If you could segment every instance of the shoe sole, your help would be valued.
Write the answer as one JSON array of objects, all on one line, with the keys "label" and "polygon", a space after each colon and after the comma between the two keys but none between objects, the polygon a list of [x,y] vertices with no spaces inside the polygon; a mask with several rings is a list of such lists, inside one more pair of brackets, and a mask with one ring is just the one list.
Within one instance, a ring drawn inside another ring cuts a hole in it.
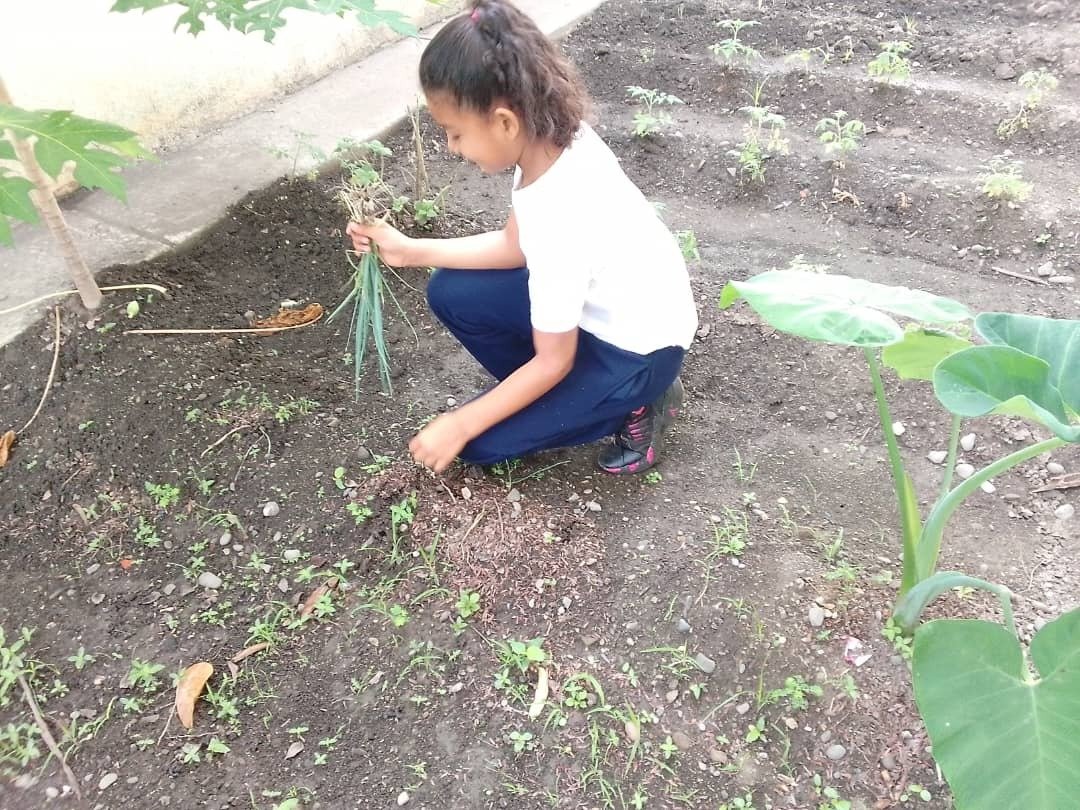
[{"label": "shoe sole", "polygon": [[661,415],[661,425],[658,435],[648,449],[644,459],[622,468],[610,468],[597,464],[601,471],[611,475],[634,475],[647,471],[659,463],[666,440],[666,433],[681,411],[685,401],[685,388],[679,376],[668,391],[674,390],[670,402],[666,396]]}]

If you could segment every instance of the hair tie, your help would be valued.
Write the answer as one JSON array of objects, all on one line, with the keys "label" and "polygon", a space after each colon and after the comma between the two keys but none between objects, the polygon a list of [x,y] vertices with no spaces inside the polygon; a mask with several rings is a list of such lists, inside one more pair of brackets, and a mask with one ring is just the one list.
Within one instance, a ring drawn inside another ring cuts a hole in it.
[{"label": "hair tie", "polygon": [[474,24],[479,22],[480,16],[480,8],[475,8],[469,17]]}]

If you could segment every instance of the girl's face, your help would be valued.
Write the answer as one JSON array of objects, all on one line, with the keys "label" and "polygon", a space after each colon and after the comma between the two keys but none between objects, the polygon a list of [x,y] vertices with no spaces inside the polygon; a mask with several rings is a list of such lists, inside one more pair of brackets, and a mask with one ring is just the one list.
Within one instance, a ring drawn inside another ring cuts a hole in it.
[{"label": "girl's face", "polygon": [[462,107],[447,93],[437,92],[428,96],[428,106],[433,119],[446,132],[449,151],[477,165],[483,172],[491,174],[502,172],[517,164],[524,146],[520,122],[516,114],[504,107],[497,106],[487,113],[479,113]]}]

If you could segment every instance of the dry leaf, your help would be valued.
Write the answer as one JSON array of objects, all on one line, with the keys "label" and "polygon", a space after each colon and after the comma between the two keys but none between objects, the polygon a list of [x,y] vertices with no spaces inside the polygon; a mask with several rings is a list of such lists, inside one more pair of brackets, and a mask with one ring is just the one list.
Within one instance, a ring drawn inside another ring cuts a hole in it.
[{"label": "dry leaf", "polygon": [[250,646],[239,652],[232,657],[231,663],[236,664],[242,661],[248,657],[269,647],[269,642],[261,642]]},{"label": "dry leaf", "polygon": [[289,327],[303,325],[317,320],[322,317],[324,310],[321,304],[313,303],[301,309],[282,309],[276,314],[263,319],[255,320],[252,324],[252,328],[260,328]]},{"label": "dry leaf", "polygon": [[0,437],[0,468],[4,467],[8,461],[10,456],[10,451],[16,440],[16,435],[14,431],[9,430]]},{"label": "dry leaf", "polygon": [[627,739],[632,743],[636,744],[640,739],[640,723],[634,720],[626,720],[624,724],[624,729]]},{"label": "dry leaf", "polygon": [[127,571],[131,568],[133,564],[133,560],[128,558],[124,558],[119,560],[119,564],[123,571]]},{"label": "dry leaf", "polygon": [[549,692],[549,679],[547,670],[543,667],[538,667],[538,679],[534,699],[529,709],[528,714],[529,718],[534,720],[538,718],[542,712],[546,703]]},{"label": "dry leaf", "polygon": [[227,664],[233,681],[235,682],[239,675],[240,670],[238,666],[230,660]]},{"label": "dry leaf", "polygon": [[1038,488],[1031,490],[1032,493],[1038,493],[1056,490],[1062,490],[1080,487],[1080,473],[1071,473],[1049,479],[1046,484]]},{"label": "dry leaf", "polygon": [[193,726],[194,706],[215,669],[209,662],[199,662],[187,668],[181,676],[177,686],[175,704],[177,714],[184,727],[190,730]]},{"label": "dry leaf", "polygon": [[314,589],[305,601],[300,610],[300,618],[306,618],[311,614],[315,606],[323,596],[336,589],[338,582],[336,578],[331,578],[321,585]]},{"label": "dry leaf", "polygon": [[292,759],[302,752],[305,748],[304,743],[298,741],[291,744],[285,755],[285,759]]}]

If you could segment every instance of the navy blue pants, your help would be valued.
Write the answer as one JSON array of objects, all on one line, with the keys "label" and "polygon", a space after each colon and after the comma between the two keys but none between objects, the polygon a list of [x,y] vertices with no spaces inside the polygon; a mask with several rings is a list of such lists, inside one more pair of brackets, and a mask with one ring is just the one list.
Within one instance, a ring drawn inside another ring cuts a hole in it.
[{"label": "navy blue pants", "polygon": [[[679,346],[664,348],[645,356],[622,350],[581,329],[574,364],[566,378],[540,398],[471,441],[460,454],[469,463],[489,465],[543,450],[586,444],[617,433],[631,411],[658,399],[677,377],[686,352]],[[433,313],[491,375],[501,382],[534,356],[527,268],[511,270],[436,270],[427,287],[428,300]]]}]

